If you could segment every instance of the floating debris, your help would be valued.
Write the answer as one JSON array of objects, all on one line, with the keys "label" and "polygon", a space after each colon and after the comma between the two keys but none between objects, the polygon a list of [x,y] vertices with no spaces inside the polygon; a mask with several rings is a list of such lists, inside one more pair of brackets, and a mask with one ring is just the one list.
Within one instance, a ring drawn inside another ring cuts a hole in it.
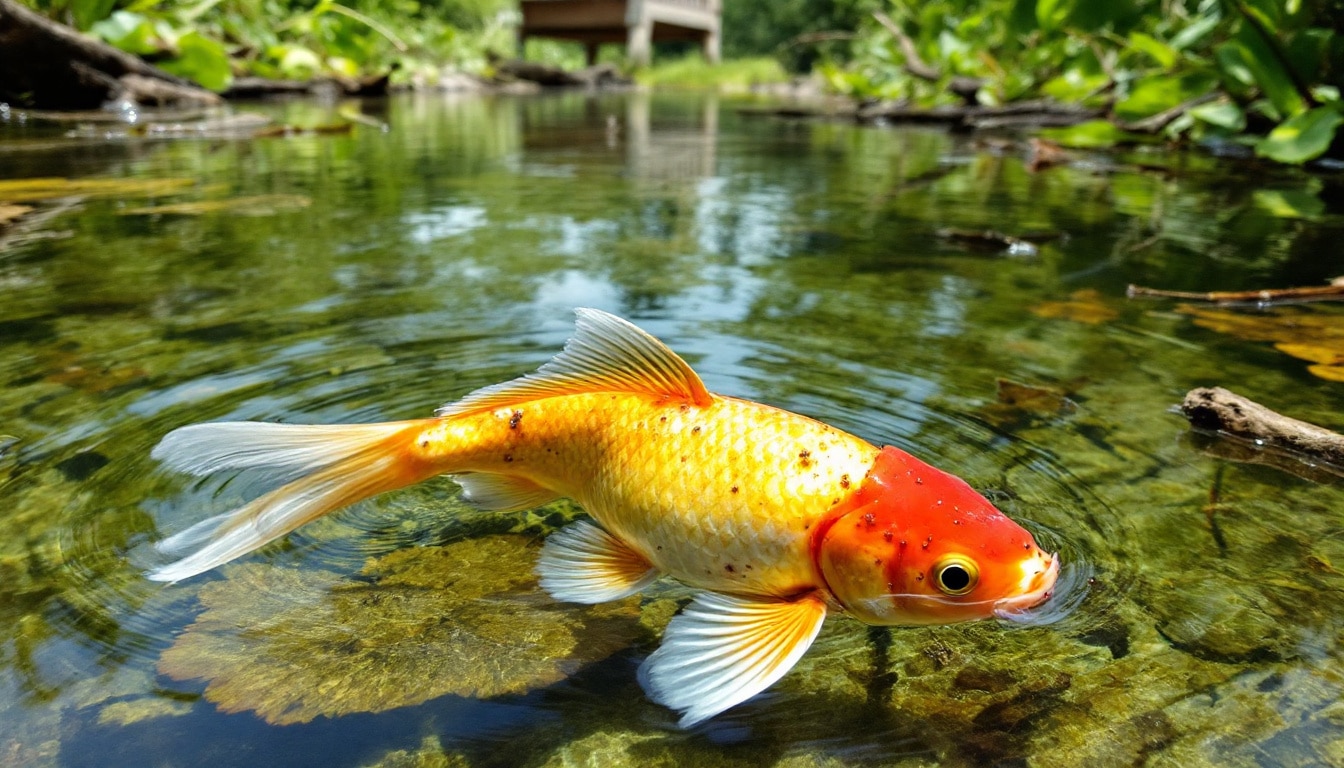
[{"label": "floating debris", "polygon": [[1306,370],[1320,378],[1333,381],[1344,381],[1344,316],[1328,312],[1291,311],[1275,310],[1255,314],[1208,308],[1187,304],[1176,307],[1177,311],[1192,316],[1195,325],[1249,341],[1271,341],[1279,351],[1312,363]]},{"label": "floating debris", "polygon": [[100,197],[149,196],[173,194],[196,185],[196,180],[175,178],[129,179],[71,179],[56,177],[0,180],[0,202],[10,203],[33,202],[74,197]]},{"label": "floating debris", "polygon": [[305,208],[311,205],[311,199],[302,195],[270,194],[222,199],[163,204],[155,206],[145,206],[127,209],[120,211],[121,215],[168,215],[197,216],[223,212],[248,216],[265,216],[277,213]]},{"label": "floating debris", "polygon": [[1020,383],[1004,378],[998,378],[996,384],[998,402],[1032,413],[1043,415],[1069,414],[1077,411],[1077,404],[1063,394],[1048,388]]},{"label": "floating debris", "polygon": [[1033,242],[990,229],[984,230],[973,230],[950,228],[936,230],[939,237],[974,247],[986,247],[997,250],[1002,250],[1011,256],[1036,256],[1039,252],[1039,246]]},{"label": "floating debris", "polygon": [[1032,307],[1030,311],[1040,317],[1051,319],[1064,319],[1094,325],[1111,321],[1118,317],[1118,312],[1107,303],[1099,292],[1094,289],[1082,289],[1071,293],[1068,301],[1047,301]]},{"label": "floating debris", "polygon": [[1282,415],[1266,407],[1221,387],[1191,389],[1184,399],[1180,409],[1194,428],[1235,437],[1260,447],[1288,452],[1307,459],[1332,465],[1339,473],[1344,474],[1344,436],[1313,424]]}]

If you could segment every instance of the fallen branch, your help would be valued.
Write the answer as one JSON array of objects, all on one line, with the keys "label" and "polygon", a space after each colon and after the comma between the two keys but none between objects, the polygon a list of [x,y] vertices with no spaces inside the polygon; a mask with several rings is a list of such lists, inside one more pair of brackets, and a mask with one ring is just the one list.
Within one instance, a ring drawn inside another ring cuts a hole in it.
[{"label": "fallen branch", "polygon": [[889,122],[944,123],[963,128],[990,127],[995,124],[1011,122],[1017,125],[1069,125],[1100,117],[1100,110],[1059,103],[1049,99],[1034,99],[993,106],[967,104],[927,108],[911,106],[903,102],[884,102],[863,107],[855,116],[861,122]]},{"label": "fallen branch", "polygon": [[[886,14],[880,11],[874,11],[872,15],[897,41],[905,60],[904,65],[905,69],[917,78],[932,82],[938,82],[943,75],[940,69],[922,60],[912,39]],[[986,81],[980,78],[954,76],[949,81],[947,87],[949,91],[959,96],[969,104],[976,104],[976,94]]]},{"label": "fallen branch", "polygon": [[1240,291],[1191,292],[1159,289],[1130,284],[1127,289],[1127,296],[1131,298],[1147,297],[1170,298],[1192,301],[1201,301],[1224,305],[1244,303],[1269,304],[1279,302],[1302,302],[1320,300],[1335,300],[1344,299],[1344,277],[1332,278],[1328,285]]},{"label": "fallen branch", "polygon": [[106,102],[128,98],[142,103],[211,105],[221,103],[219,97],[189,81],[152,66],[138,58],[53,21],[11,0],[0,0],[0,101],[41,108],[62,109],[91,109],[100,107]]},{"label": "fallen branch", "polygon": [[1262,450],[1275,450],[1289,453],[1301,459],[1329,464],[1335,472],[1344,473],[1344,436],[1321,427],[1282,415],[1246,398],[1219,387],[1194,389],[1187,394],[1180,408],[1193,428],[1240,439]]}]

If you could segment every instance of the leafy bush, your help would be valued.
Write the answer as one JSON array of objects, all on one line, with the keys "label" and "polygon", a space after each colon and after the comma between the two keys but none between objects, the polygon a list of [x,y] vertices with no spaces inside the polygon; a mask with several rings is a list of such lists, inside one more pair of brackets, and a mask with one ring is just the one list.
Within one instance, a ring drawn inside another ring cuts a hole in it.
[{"label": "leafy bush", "polygon": [[[849,51],[852,59],[828,59],[818,67],[835,89],[861,97],[900,98],[929,106],[959,99],[945,88],[952,76],[981,78],[977,100],[988,105],[1039,96],[1110,109],[1118,126],[1155,126],[1169,138],[1249,142],[1260,156],[1297,164],[1327,152],[1344,117],[1338,86],[1344,74],[1344,44],[1337,31],[1344,21],[1344,4],[1333,0],[937,0],[890,0],[884,9],[924,63],[936,68],[942,77],[937,82],[911,74],[900,39],[877,19],[866,19]],[[1095,142],[1101,134],[1094,130],[1080,133]]]}]

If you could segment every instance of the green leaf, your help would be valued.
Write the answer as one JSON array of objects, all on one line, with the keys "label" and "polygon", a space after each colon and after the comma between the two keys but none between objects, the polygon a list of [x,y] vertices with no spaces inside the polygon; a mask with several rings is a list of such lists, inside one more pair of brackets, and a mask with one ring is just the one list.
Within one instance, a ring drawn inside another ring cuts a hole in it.
[{"label": "green leaf", "polygon": [[1214,78],[1207,73],[1197,72],[1180,76],[1160,75],[1140,79],[1131,86],[1128,96],[1116,104],[1114,110],[1116,115],[1125,120],[1135,120],[1150,116],[1169,109],[1210,91],[1214,84]]},{"label": "green leaf", "polygon": [[1067,19],[1073,9],[1074,0],[1038,0],[1036,7],[1036,15],[1037,23],[1043,31],[1051,31],[1061,26]]},{"label": "green leaf", "polygon": [[1318,82],[1321,78],[1324,68],[1328,66],[1327,55],[1334,33],[1331,29],[1311,28],[1294,34],[1285,47],[1285,53],[1291,65],[1297,73],[1309,82]]},{"label": "green leaf", "polygon": [[1040,89],[1042,94],[1064,102],[1076,102],[1095,92],[1107,83],[1110,78],[1104,73],[1089,73],[1075,66],[1043,84]]},{"label": "green leaf", "polygon": [[285,78],[304,79],[310,78],[321,71],[322,64],[321,59],[315,52],[308,48],[297,44],[283,44],[274,48],[268,53],[278,61],[279,69]]},{"label": "green leaf", "polygon": [[1128,44],[1130,48],[1138,52],[1145,54],[1153,59],[1164,69],[1170,70],[1178,59],[1178,52],[1172,47],[1149,35],[1142,32],[1132,32],[1129,37]]},{"label": "green leaf", "polygon": [[1255,154],[1281,162],[1298,164],[1319,156],[1327,150],[1333,140],[1338,126],[1344,122],[1344,118],[1334,106],[1327,106],[1313,109],[1292,118],[1279,125],[1266,137],[1256,144]]},{"label": "green leaf", "polygon": [[83,30],[90,30],[93,25],[100,20],[105,19],[116,5],[116,0],[73,0],[67,6],[77,28]]},{"label": "green leaf", "polygon": [[1325,213],[1325,204],[1316,193],[1305,190],[1254,190],[1253,197],[1255,204],[1277,218],[1315,218]]},{"label": "green leaf", "polygon": [[157,43],[153,24],[145,17],[139,14],[126,11],[117,11],[107,18],[93,25],[89,30],[93,35],[122,50],[139,55],[157,53],[161,49]]},{"label": "green leaf", "polygon": [[1236,41],[1244,48],[1243,63],[1251,72],[1256,83],[1282,116],[1289,117],[1299,114],[1306,109],[1306,105],[1299,94],[1291,77],[1267,43],[1249,24],[1243,24],[1236,36]]},{"label": "green leaf", "polygon": [[1169,42],[1170,47],[1178,51],[1184,50],[1193,46],[1201,41],[1216,28],[1222,19],[1215,4],[1212,10],[1194,21],[1174,35]]},{"label": "green leaf", "polygon": [[1196,119],[1208,124],[1237,133],[1244,131],[1246,126],[1245,114],[1241,108],[1230,102],[1219,102],[1200,105],[1191,109],[1187,114]]},{"label": "green leaf", "polygon": [[1102,148],[1109,147],[1131,138],[1129,134],[1107,120],[1093,120],[1066,127],[1040,130],[1040,135],[1063,146],[1079,148]]},{"label": "green leaf", "polygon": [[193,31],[183,35],[177,41],[178,55],[173,59],[161,63],[162,68],[169,72],[192,80],[210,90],[221,91],[228,86],[232,78],[228,57],[221,43]]},{"label": "green leaf", "polygon": [[1256,86],[1256,79],[1249,63],[1250,52],[1238,42],[1229,42],[1218,47],[1215,51],[1215,58],[1219,70],[1223,77],[1225,87],[1232,91],[1239,93],[1245,93]]}]

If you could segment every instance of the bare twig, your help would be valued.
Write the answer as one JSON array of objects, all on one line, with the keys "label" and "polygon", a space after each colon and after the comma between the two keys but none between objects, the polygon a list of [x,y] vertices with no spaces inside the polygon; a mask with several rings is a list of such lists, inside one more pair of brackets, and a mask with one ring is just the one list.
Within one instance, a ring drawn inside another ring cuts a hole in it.
[{"label": "bare twig", "polygon": [[1334,278],[1326,286],[1315,286],[1239,291],[1190,292],[1159,289],[1129,284],[1126,295],[1131,298],[1145,297],[1170,298],[1193,301],[1201,301],[1219,304],[1254,303],[1263,304],[1281,301],[1292,301],[1333,300],[1344,299],[1344,278]]},{"label": "bare twig", "polygon": [[[920,57],[914,42],[889,16],[880,11],[875,11],[871,14],[883,27],[895,37],[905,59],[904,68],[914,76],[927,81],[938,82],[943,76],[941,69],[926,62]],[[976,93],[986,82],[980,78],[953,76],[948,83],[948,90],[960,96],[969,103],[974,103]]]},{"label": "bare twig", "polygon": [[905,68],[912,74],[922,79],[935,82],[941,78],[942,74],[940,69],[923,61],[918,52],[912,39],[886,14],[880,11],[875,11],[871,14],[885,29],[895,37],[905,58]]}]

